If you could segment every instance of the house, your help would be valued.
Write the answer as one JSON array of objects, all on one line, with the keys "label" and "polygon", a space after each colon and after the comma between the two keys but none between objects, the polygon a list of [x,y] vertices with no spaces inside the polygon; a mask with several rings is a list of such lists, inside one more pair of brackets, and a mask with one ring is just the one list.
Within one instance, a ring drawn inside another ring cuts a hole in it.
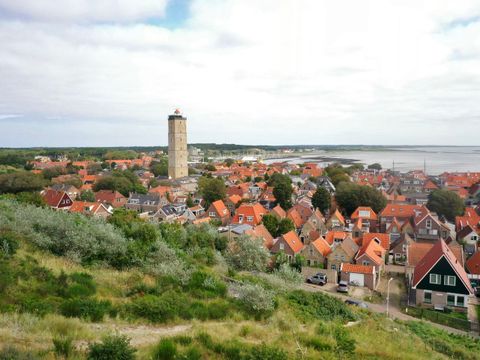
[{"label": "house", "polygon": [[480,251],[478,251],[470,257],[466,262],[466,268],[470,274],[479,275],[480,275]]},{"label": "house", "polygon": [[406,261],[407,253],[407,249],[409,245],[413,242],[412,238],[407,234],[401,234],[400,237],[391,242],[389,254],[394,264],[399,265],[405,265]]},{"label": "house", "polygon": [[296,208],[291,208],[287,213],[287,218],[289,218],[293,223],[296,229],[300,229],[303,225],[304,223],[301,216],[297,210]]},{"label": "house", "polygon": [[384,250],[388,251],[390,248],[390,238],[389,234],[379,233],[367,233],[363,235],[362,240],[362,246],[363,244],[367,244],[371,241],[375,241],[378,244],[382,246]]},{"label": "house", "polygon": [[68,209],[73,203],[73,201],[68,194],[64,191],[58,191],[51,189],[47,189],[40,193],[43,199],[48,206],[54,209]]},{"label": "house", "polygon": [[456,240],[464,245],[464,249],[467,254],[471,255],[476,252],[479,248],[479,243],[480,237],[476,230],[469,225],[467,225],[458,232],[457,233]]},{"label": "house", "polygon": [[346,281],[350,284],[353,284],[357,286],[366,287],[372,290],[375,290],[377,286],[377,273],[375,267],[371,265],[364,265],[345,263],[341,263],[340,268],[340,277],[342,281]]},{"label": "house", "polygon": [[74,213],[81,213],[85,215],[97,217],[105,219],[112,215],[112,211],[108,208],[102,203],[95,202],[73,201],[72,206],[68,210],[69,212]]},{"label": "house", "polygon": [[115,208],[123,207],[127,202],[127,198],[117,191],[107,190],[101,190],[95,193],[95,201],[109,205]]},{"label": "house", "polygon": [[387,251],[380,243],[379,238],[372,238],[368,241],[363,241],[362,245],[355,258],[356,264],[366,265],[370,265],[374,266],[377,273],[379,273],[383,270],[385,263],[385,255]]},{"label": "house", "polygon": [[300,253],[304,246],[298,237],[295,231],[292,230],[278,238],[271,248],[271,253],[276,254],[281,252],[285,253],[285,254],[290,262],[294,261],[296,255]]},{"label": "house", "polygon": [[207,211],[208,216],[213,219],[220,221],[222,225],[227,225],[230,219],[230,212],[222,200],[218,200],[213,202],[210,206]]},{"label": "house", "polygon": [[422,259],[415,267],[411,287],[411,294],[410,303],[417,306],[426,307],[438,310],[442,310],[447,307],[456,310],[464,312],[468,311],[468,302],[469,298],[474,292],[466,273],[462,265],[457,259],[443,239],[436,242]]},{"label": "house", "polygon": [[326,259],[328,255],[331,251],[330,245],[326,242],[324,238],[320,236],[316,239],[303,247],[301,254],[304,258],[306,262],[307,266],[312,266],[314,267],[319,266],[324,267],[326,264]]},{"label": "house", "polygon": [[316,239],[320,236],[326,235],[327,231],[324,221],[320,218],[316,217],[315,212],[303,226],[302,226],[300,234],[300,238],[303,243],[306,244]]},{"label": "house", "polygon": [[376,213],[369,207],[359,207],[351,214],[351,220],[355,223],[360,221],[363,232],[376,232],[377,230],[378,217]]},{"label": "house", "polygon": [[270,250],[272,248],[274,240],[272,236],[267,229],[263,224],[261,224],[251,229],[246,231],[245,234],[253,237],[262,239],[265,247]]},{"label": "house", "polygon": [[193,214],[197,219],[205,214],[205,209],[200,205],[194,205],[194,206],[189,208],[189,209]]},{"label": "house", "polygon": [[422,210],[422,206],[418,205],[400,204],[396,204],[390,203],[379,213],[380,229],[381,232],[385,232],[390,225],[394,219],[403,226],[406,223],[412,221],[416,214]]},{"label": "house", "polygon": [[[407,245],[407,249],[405,267],[405,273],[408,280],[411,281],[413,274],[415,268],[426,255],[430,251],[434,244],[430,243],[424,243],[412,242]],[[464,255],[463,248],[455,241],[448,244],[449,249],[451,250],[455,257],[463,266],[464,262]]]},{"label": "house", "polygon": [[[153,215],[153,219],[164,222],[169,223],[177,222],[178,219],[181,214],[177,213],[176,209],[175,208],[172,204],[165,204],[164,206],[160,205],[158,209]],[[192,220],[192,223],[196,221]],[[210,220],[212,219],[208,218],[210,222]]]},{"label": "house", "polygon": [[81,192],[79,189],[72,185],[66,184],[53,184],[50,188],[56,191],[63,191],[67,193],[72,200],[76,199],[80,196]]},{"label": "house", "polygon": [[241,202],[242,198],[238,195],[235,194],[226,198],[225,204],[229,210],[230,212],[230,216],[232,216],[235,214],[235,210],[239,205]]},{"label": "house", "polygon": [[264,215],[268,213],[266,209],[258,203],[253,204],[243,204],[237,209],[234,217],[231,223],[237,224],[241,224],[245,223],[250,225],[255,226],[260,224]]},{"label": "house", "polygon": [[417,212],[414,218],[414,228],[415,238],[418,240],[430,241],[435,242],[440,239],[447,239],[450,233],[450,229],[446,225],[439,221],[438,217],[434,214],[429,211],[426,207],[421,207],[420,211]]},{"label": "house", "polygon": [[327,263],[328,269],[339,271],[341,263],[348,262],[348,263],[353,262],[355,255],[359,248],[353,239],[349,235],[341,242],[335,246],[332,247],[332,251],[327,255]]},{"label": "house", "polygon": [[279,220],[286,218],[287,214],[285,210],[279,205],[277,205],[270,211],[270,215],[271,214],[277,218]]},{"label": "house", "polygon": [[327,176],[321,176],[317,178],[316,182],[319,187],[323,187],[324,188],[332,195],[336,192],[336,188],[335,187],[331,181]]},{"label": "house", "polygon": [[346,222],[343,216],[337,208],[335,211],[330,217],[326,223],[326,227],[330,230],[334,229],[339,230],[343,230],[345,227]]},{"label": "house", "polygon": [[313,214],[314,213],[313,206],[307,202],[302,201],[294,205],[293,207],[298,213],[301,219],[302,223],[302,225],[308,221]]},{"label": "house", "polygon": [[155,214],[163,205],[164,207],[167,203],[166,199],[161,197],[159,194],[145,194],[131,193],[129,197],[125,206],[128,209],[143,213],[145,212]]}]

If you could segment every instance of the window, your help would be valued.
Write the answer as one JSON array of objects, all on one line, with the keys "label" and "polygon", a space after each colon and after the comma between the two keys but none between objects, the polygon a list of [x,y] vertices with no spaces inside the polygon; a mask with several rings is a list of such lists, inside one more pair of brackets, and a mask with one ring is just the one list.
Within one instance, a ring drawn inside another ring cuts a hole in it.
[{"label": "window", "polygon": [[216,215],[216,213],[214,212],[209,212],[209,216],[211,217],[215,217]]},{"label": "window", "polygon": [[247,216],[247,220],[248,222],[252,222],[253,220],[253,216]]},{"label": "window", "polygon": [[440,286],[441,282],[441,275],[435,274],[430,274],[430,284],[439,284]]},{"label": "window", "polygon": [[370,265],[369,261],[363,261],[362,264],[363,265],[367,266]]},{"label": "window", "polygon": [[432,294],[431,292],[425,291],[424,294],[424,303],[431,304]]},{"label": "window", "polygon": [[432,223],[431,219],[427,219],[426,222],[426,227],[427,229],[431,229],[432,225]]},{"label": "window", "polygon": [[285,247],[283,242],[282,243],[281,242],[279,246],[280,250],[284,250]]},{"label": "window", "polygon": [[462,296],[457,296],[456,301],[457,299],[456,306],[462,307],[465,307],[465,298]]},{"label": "window", "polygon": [[336,270],[336,265],[331,265],[331,269],[333,270]]},{"label": "window", "polygon": [[447,295],[447,305],[450,306],[455,306],[455,295],[449,295],[451,294]]},{"label": "window", "polygon": [[456,277],[454,276],[444,276],[444,285],[451,286],[455,286],[456,284]]}]

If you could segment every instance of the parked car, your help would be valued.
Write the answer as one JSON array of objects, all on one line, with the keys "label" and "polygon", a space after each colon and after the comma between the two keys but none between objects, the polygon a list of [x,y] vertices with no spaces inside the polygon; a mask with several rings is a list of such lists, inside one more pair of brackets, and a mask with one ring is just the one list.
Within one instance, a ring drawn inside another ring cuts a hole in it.
[{"label": "parked car", "polygon": [[356,306],[362,308],[368,308],[368,304],[367,304],[364,302],[352,299],[348,299],[344,301],[346,304]]},{"label": "parked car", "polygon": [[318,273],[306,279],[307,283],[314,284],[318,285],[323,286],[327,283],[327,275],[322,273]]},{"label": "parked car", "polygon": [[349,289],[348,284],[346,281],[340,281],[337,287],[337,292],[344,293],[348,293]]}]

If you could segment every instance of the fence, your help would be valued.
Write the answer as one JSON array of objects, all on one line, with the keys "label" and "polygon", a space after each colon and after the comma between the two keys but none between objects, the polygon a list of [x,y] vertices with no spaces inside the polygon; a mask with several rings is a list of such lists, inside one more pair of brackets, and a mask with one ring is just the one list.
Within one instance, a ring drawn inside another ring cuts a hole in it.
[{"label": "fence", "polygon": [[472,327],[470,321],[453,316],[450,314],[443,313],[438,311],[414,307],[407,307],[405,312],[409,315],[426,320],[457,329],[465,331],[470,332]]}]

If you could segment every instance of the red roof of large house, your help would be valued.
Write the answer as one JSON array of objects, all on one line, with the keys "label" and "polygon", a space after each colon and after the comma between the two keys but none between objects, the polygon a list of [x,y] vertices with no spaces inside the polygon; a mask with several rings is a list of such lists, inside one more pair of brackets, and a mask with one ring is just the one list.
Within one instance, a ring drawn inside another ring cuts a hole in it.
[{"label": "red roof of large house", "polygon": [[277,205],[270,211],[275,214],[279,217],[283,219],[284,218],[288,215],[287,214],[283,208],[279,205]]},{"label": "red roof of large house", "polygon": [[381,245],[374,241],[370,241],[367,243],[363,244],[358,253],[356,257],[356,259],[357,259],[363,255],[367,255],[370,259],[378,265],[380,265],[385,262],[384,261],[383,257],[386,251]]},{"label": "red roof of large house", "polygon": [[[234,217],[232,223],[246,223],[252,225],[257,225],[261,223],[263,215],[267,214],[267,210],[259,203],[253,204],[243,204],[237,209]],[[249,221],[247,217],[253,217],[253,221]],[[240,221],[240,215],[244,216],[243,217],[242,221]]]},{"label": "red roof of large house", "polygon": [[229,213],[228,209],[227,208],[222,200],[216,200],[218,201],[214,201],[211,205],[215,210],[216,213],[221,217],[227,216]]},{"label": "red roof of large house", "polygon": [[458,276],[462,281],[467,289],[473,294],[473,290],[464,268],[447,245],[441,238],[437,243],[435,243],[429,251],[415,267],[412,286],[416,287],[442,257],[443,257],[447,260]]},{"label": "red roof of large house", "polygon": [[480,230],[480,215],[476,212],[477,211],[473,208],[470,207],[465,209],[465,212],[463,216],[457,216],[455,220],[456,230],[459,231],[468,225],[472,227],[473,229],[477,229]]},{"label": "red roof of large house", "polygon": [[348,236],[348,233],[347,232],[337,231],[330,231],[326,233],[325,238],[328,244],[332,245],[333,244],[335,239],[338,239],[342,241]]},{"label": "red roof of large house", "polygon": [[64,198],[65,194],[69,198],[68,194],[63,191],[57,191],[52,189],[48,189],[42,194],[43,200],[44,198],[45,203],[51,207],[57,207],[60,205],[60,201]]},{"label": "red roof of large house", "polygon": [[421,205],[394,204],[387,204],[387,206],[381,211],[380,216],[384,217],[388,217],[407,218],[415,216],[415,210],[420,211],[422,207]]},{"label": "red roof of large house", "polygon": [[314,248],[324,256],[326,256],[330,253],[332,252],[331,248],[328,243],[323,237],[320,237],[311,243],[311,244]]},{"label": "red roof of large house", "polygon": [[[378,218],[376,213],[369,207],[359,207],[352,213],[351,218],[353,220],[355,220],[360,218],[362,219],[377,220]],[[368,215],[366,214],[368,211]],[[359,213],[362,212],[362,214]],[[364,213],[365,211],[365,215]]]},{"label": "red roof of large house", "polygon": [[270,249],[273,245],[273,237],[269,232],[266,227],[262,224],[259,225],[251,229],[246,231],[245,233],[253,237],[257,237],[263,239],[264,243],[264,246],[268,249]]}]

